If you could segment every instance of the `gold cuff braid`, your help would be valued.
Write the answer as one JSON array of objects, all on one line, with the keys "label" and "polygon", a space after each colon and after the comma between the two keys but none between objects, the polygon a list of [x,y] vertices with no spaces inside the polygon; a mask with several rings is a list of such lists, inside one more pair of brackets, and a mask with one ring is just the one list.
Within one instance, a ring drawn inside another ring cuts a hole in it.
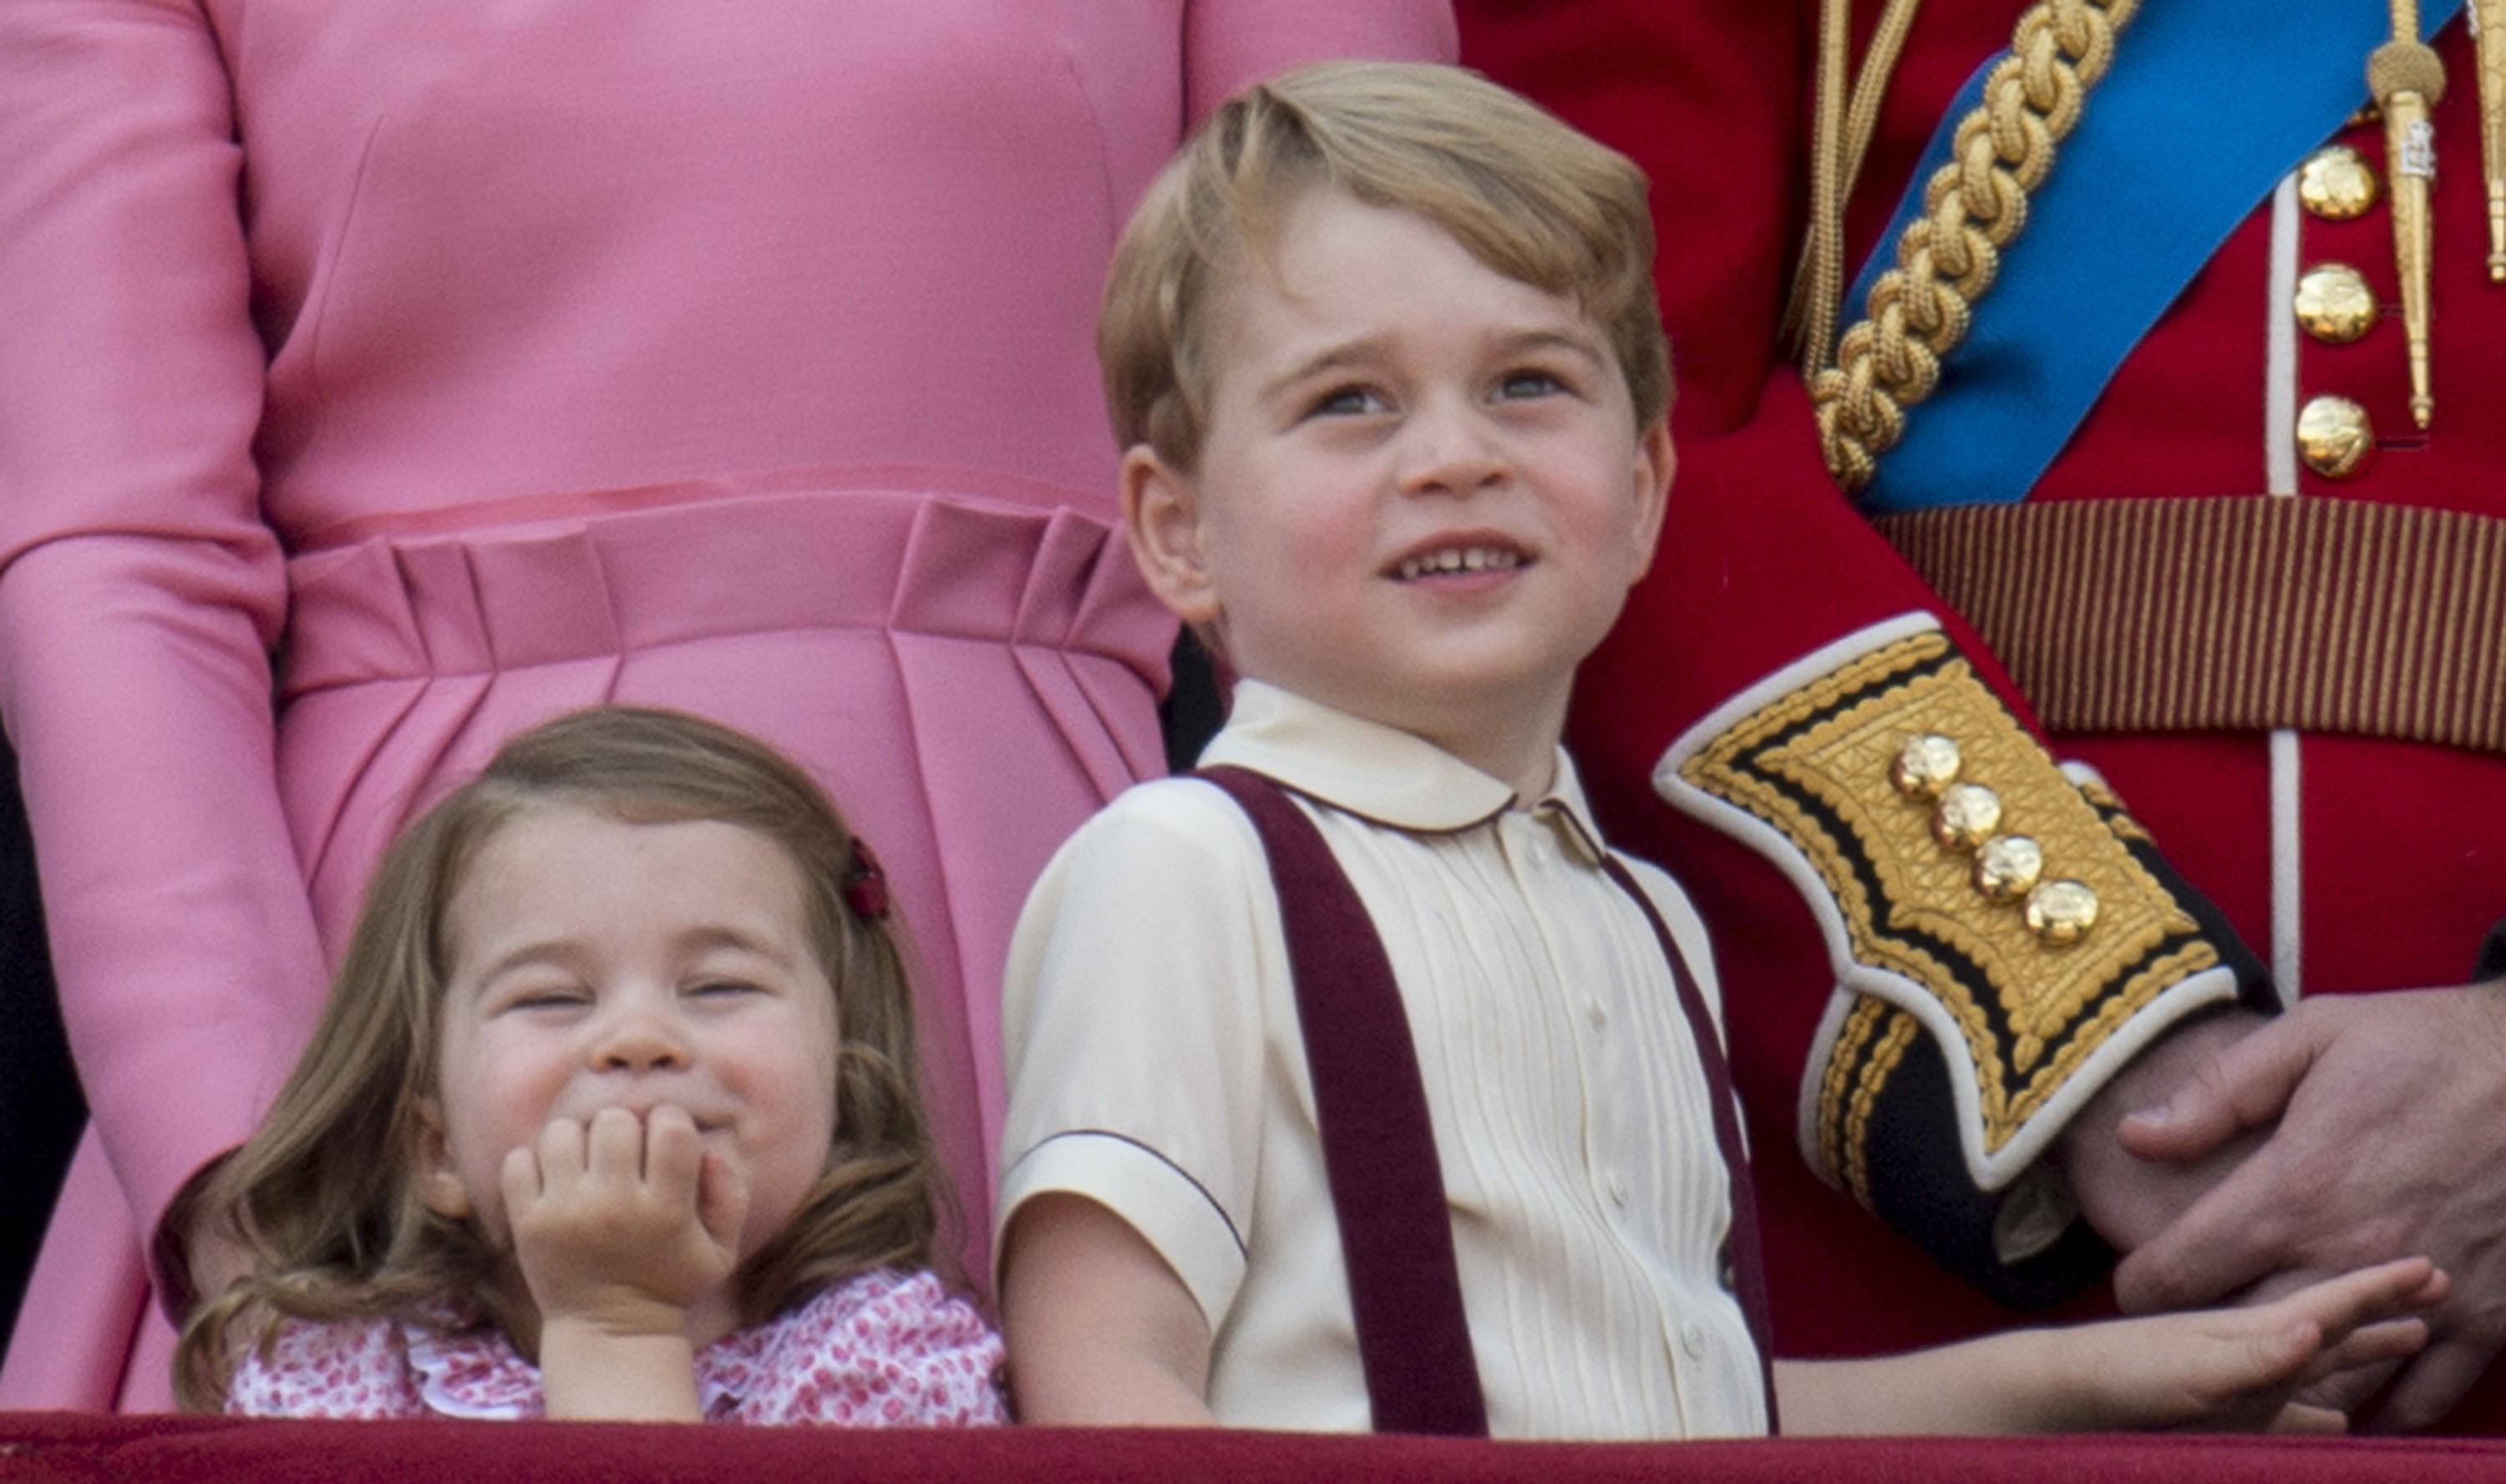
[{"label": "gold cuff braid", "polygon": [[[1840,1183],[1868,1200],[1865,1149],[1869,1111],[1910,1049],[1917,1018],[1942,1029],[1956,1079],[1970,1078],[1977,1127],[1960,1135],[1988,1158],[2011,1143],[2102,1044],[2170,986],[2221,961],[2197,921],[2128,846],[2140,833],[2108,797],[2071,783],[1942,635],[1928,630],[1866,652],[1728,725],[1675,766],[1682,782],[1775,830],[1815,872],[1840,918],[1845,957],[1903,988],[1911,1003],[1888,1006],[1866,994],[1850,1012],[1819,1078],[1817,1144]],[[2056,947],[1973,888],[1968,859],[1935,841],[1926,806],[1891,786],[1890,765],[1908,737],[1936,733],[1951,737],[1998,791],[2009,820],[2042,844],[2046,860],[2093,889],[2104,906],[2094,934]]]},{"label": "gold cuff braid", "polygon": [[1863,317],[1840,340],[1835,368],[1818,371],[1810,387],[1828,466],[1848,493],[1868,486],[1880,458],[1901,440],[1907,409],[1928,398],[1937,383],[1941,361],[1967,334],[1974,306],[1991,287],[2001,254],[2024,226],[2028,197],[2050,174],[2058,146],[2078,124],[2086,95],[2110,66],[2116,36],[2137,10],[2138,0],[2041,0],[2017,24],[2012,49],[1987,75],[1983,102],[1958,124],[1951,159],[1926,183],[1924,215],[1907,225],[1898,243],[1896,264],[1874,283]]}]

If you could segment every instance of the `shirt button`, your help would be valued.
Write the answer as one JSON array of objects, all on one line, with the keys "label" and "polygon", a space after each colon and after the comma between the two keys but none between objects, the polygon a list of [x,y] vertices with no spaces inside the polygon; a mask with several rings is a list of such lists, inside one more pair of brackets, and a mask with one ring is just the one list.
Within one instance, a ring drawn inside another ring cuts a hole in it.
[{"label": "shirt button", "polygon": [[1701,1360],[1706,1353],[1708,1337],[1703,1326],[1696,1321],[1689,1321],[1681,1326],[1679,1337],[1682,1348],[1692,1360]]},{"label": "shirt button", "polygon": [[1529,855],[1532,862],[1537,866],[1545,866],[1551,864],[1554,854],[1553,848],[1547,840],[1536,838],[1530,844]]},{"label": "shirt button", "polygon": [[1596,1029],[1606,1025],[1609,1017],[1606,1007],[1597,1000],[1591,1000],[1587,1006],[1587,1016],[1591,1025]]}]

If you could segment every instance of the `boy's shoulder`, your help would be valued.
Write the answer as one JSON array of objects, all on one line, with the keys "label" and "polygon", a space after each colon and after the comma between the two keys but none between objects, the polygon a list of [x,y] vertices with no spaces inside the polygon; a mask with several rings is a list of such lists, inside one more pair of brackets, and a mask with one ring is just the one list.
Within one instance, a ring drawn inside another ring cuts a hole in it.
[{"label": "boy's shoulder", "polygon": [[1100,849],[1118,842],[1126,847],[1167,849],[1183,855],[1218,855],[1235,853],[1254,838],[1250,822],[1232,798],[1215,783],[1189,773],[1133,783],[1101,808],[1074,833],[1067,849],[1086,845]]},{"label": "boy's shoulder", "polygon": [[1223,791],[1205,780],[1180,775],[1134,784],[1102,807],[1062,844],[1031,892],[1026,913],[1053,917],[1098,916],[1105,911],[1157,913],[1214,910],[1249,899],[1257,885],[1268,891],[1266,862],[1250,821]]}]

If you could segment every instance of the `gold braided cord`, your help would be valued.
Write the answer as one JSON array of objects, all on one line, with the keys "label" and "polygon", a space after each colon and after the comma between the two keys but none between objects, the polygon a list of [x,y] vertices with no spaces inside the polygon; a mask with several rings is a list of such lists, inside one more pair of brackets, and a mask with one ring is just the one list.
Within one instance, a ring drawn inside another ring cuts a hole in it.
[{"label": "gold braided cord", "polygon": [[1860,70],[1848,85],[1851,0],[1822,0],[1808,230],[1797,266],[1784,330],[1793,336],[1806,378],[1830,365],[1844,283],[1844,215],[1860,172],[1884,93],[1919,8],[1919,0],[1889,0],[1878,22]]},{"label": "gold braided cord", "polygon": [[1836,304],[1842,293],[1841,234],[1844,189],[1839,177],[1846,108],[1850,0],[1821,0],[1812,139],[1809,209],[1807,230],[1786,308],[1783,334],[1796,339],[1806,376],[1824,365],[1835,330]]},{"label": "gold braided cord", "polygon": [[2028,197],[2052,172],[2057,146],[2076,127],[2087,93],[2108,71],[2117,35],[2137,10],[2138,0],[2040,0],[2017,25],[2011,50],[1987,74],[1982,103],[1961,122],[1952,139],[1951,159],[1926,182],[1923,216],[1908,224],[1899,240],[1895,266],[1883,273],[1868,295],[1864,319],[1844,333],[1834,365],[1811,377],[1811,392],[1829,468],[1847,491],[1860,491],[1875,475],[1879,458],[1901,441],[1907,409],[1928,398],[1937,383],[1941,359],[1966,336],[1974,305],[1990,290],[2003,251],[2024,227]]}]

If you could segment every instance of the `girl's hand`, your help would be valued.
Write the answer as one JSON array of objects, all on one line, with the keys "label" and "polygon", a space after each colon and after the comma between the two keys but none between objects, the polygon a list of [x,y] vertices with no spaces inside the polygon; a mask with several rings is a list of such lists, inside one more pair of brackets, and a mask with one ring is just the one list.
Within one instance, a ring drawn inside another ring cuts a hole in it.
[{"label": "girl's hand", "polygon": [[746,1187],[729,1162],[704,1149],[692,1116],[682,1108],[663,1104],[641,1118],[626,1108],[603,1108],[587,1122],[559,1116],[544,1127],[534,1145],[510,1151],[500,1174],[516,1256],[545,1328],[562,1321],[581,1322],[611,1335],[685,1335],[692,1308],[720,1294],[738,1263],[737,1239],[746,1211]]}]

